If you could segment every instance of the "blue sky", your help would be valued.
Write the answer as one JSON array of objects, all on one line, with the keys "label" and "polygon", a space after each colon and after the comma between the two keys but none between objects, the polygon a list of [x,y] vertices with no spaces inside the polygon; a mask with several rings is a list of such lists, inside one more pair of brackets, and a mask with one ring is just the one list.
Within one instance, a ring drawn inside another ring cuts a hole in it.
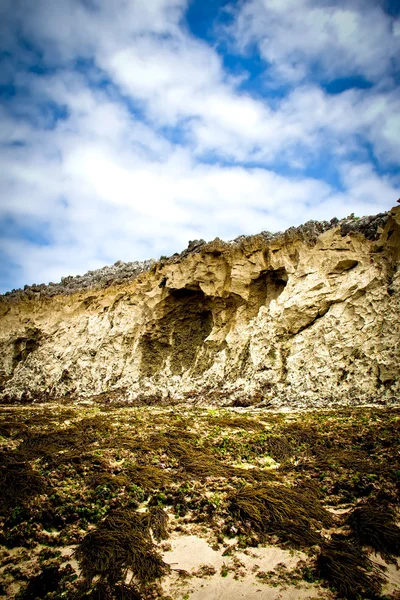
[{"label": "blue sky", "polygon": [[27,284],[53,281],[121,260],[142,260],[183,250],[190,239],[228,239],[265,230],[276,231],[313,219],[372,214],[390,209],[400,194],[400,26],[399,3],[387,0],[112,0],[2,0],[0,7],[0,163],[0,292]]}]

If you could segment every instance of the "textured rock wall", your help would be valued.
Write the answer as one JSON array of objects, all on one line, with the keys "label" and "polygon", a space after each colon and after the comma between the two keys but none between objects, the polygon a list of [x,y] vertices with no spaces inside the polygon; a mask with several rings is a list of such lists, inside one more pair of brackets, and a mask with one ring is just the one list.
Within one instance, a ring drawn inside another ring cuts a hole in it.
[{"label": "textured rock wall", "polygon": [[92,276],[83,289],[75,278],[68,278],[67,286],[54,293],[54,285],[14,292],[0,299],[0,319],[1,396],[4,400],[87,396],[112,391],[126,401],[168,402],[178,400],[222,403],[262,403],[269,405],[318,403],[327,404],[340,400],[354,402],[384,399],[392,401],[400,396],[400,268],[400,206],[385,215],[320,223],[311,222],[297,229],[292,228],[283,234],[263,234],[239,238],[232,243],[193,241],[186,252],[158,262],[136,263],[130,277],[124,262],[113,269],[125,273],[105,281]]}]

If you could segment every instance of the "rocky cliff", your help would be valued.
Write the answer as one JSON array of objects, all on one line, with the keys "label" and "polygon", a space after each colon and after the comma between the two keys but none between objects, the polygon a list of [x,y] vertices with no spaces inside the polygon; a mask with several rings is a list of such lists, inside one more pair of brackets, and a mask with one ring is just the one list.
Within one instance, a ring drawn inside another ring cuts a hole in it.
[{"label": "rocky cliff", "polygon": [[103,395],[129,402],[172,402],[182,400],[205,403],[282,405],[329,404],[337,402],[395,401],[400,398],[400,206],[378,216],[318,223],[314,222],[274,235],[265,233],[232,241],[192,242],[184,253],[163,260],[140,263],[120,263],[81,278],[65,278],[61,283],[16,290],[0,298],[1,397],[3,401]]}]

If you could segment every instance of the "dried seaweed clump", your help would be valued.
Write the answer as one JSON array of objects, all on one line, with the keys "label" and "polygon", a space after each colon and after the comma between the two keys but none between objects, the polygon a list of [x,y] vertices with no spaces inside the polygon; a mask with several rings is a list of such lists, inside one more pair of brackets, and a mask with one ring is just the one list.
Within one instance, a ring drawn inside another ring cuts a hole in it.
[{"label": "dried seaweed clump", "polygon": [[154,538],[158,541],[168,538],[168,530],[167,526],[168,522],[168,517],[162,508],[156,506],[150,508],[148,514],[148,528],[152,531]]},{"label": "dried seaweed clump", "polygon": [[172,430],[168,432],[151,436],[150,441],[154,448],[163,448],[165,452],[177,460],[180,468],[187,474],[198,479],[205,479],[208,477],[223,477],[226,473],[226,467],[219,462],[212,453],[207,453],[207,449],[199,449],[195,446],[196,440],[196,435],[186,433],[183,439],[181,430]]},{"label": "dried seaweed clump", "polygon": [[179,461],[179,466],[188,474],[199,479],[205,479],[209,477],[222,477],[226,475],[227,469],[212,455],[207,454],[204,452],[188,448],[187,452],[180,455],[178,459]]},{"label": "dried seaweed clump", "polygon": [[76,551],[76,555],[82,569],[82,573],[86,581],[86,589],[89,590],[94,578],[97,577],[96,588],[100,587],[106,588],[124,582],[129,570],[133,573],[133,584],[141,585],[149,583],[159,578],[168,571],[168,565],[163,562],[152,541],[150,533],[150,529],[154,522],[157,535],[165,535],[165,522],[161,518],[159,514],[155,515],[140,514],[129,508],[114,511],[101,523],[97,529],[88,533],[82,541]]},{"label": "dried seaweed clump", "polygon": [[18,505],[24,506],[30,503],[35,496],[44,492],[44,481],[40,474],[32,469],[30,465],[24,462],[13,461],[11,460],[6,462],[0,466],[0,487],[1,491],[0,498],[0,514],[6,514]]},{"label": "dried seaweed clump", "polygon": [[268,454],[275,460],[280,461],[288,459],[293,456],[295,451],[293,445],[287,438],[283,436],[272,435],[268,436],[265,442],[265,449]]},{"label": "dried seaweed clump", "polygon": [[140,487],[147,492],[157,489],[163,489],[172,484],[172,479],[163,469],[150,465],[146,465],[144,466],[136,466],[128,468],[125,474],[132,482]]},{"label": "dried seaweed clump", "polygon": [[59,462],[65,462],[65,453],[68,457],[68,461],[76,455],[86,451],[89,445],[101,440],[104,445],[104,438],[108,436],[112,432],[112,428],[107,422],[106,418],[99,415],[94,417],[86,417],[68,428],[44,433],[34,433],[28,432],[23,441],[18,448],[18,452],[25,458],[29,460],[33,460],[37,458],[46,459],[55,465]]},{"label": "dried seaweed clump", "polygon": [[386,506],[375,506],[372,504],[365,504],[354,509],[348,518],[348,522],[354,534],[362,545],[371,546],[375,550],[381,553],[384,558],[391,560],[395,556],[400,556],[400,529],[396,523],[396,515],[394,509]]},{"label": "dried seaweed clump", "polygon": [[337,593],[339,597],[348,600],[360,600],[373,599],[379,596],[383,583],[386,581],[379,567],[369,559],[369,558],[359,547],[344,540],[334,540],[324,545],[317,559],[317,575],[321,578],[325,579]]},{"label": "dried seaweed clump", "polygon": [[239,519],[245,527],[250,528],[261,534],[274,535],[282,542],[294,547],[308,547],[320,543],[321,539],[317,529],[323,526],[330,526],[332,522],[332,517],[320,504],[311,493],[306,491],[302,493],[283,486],[265,485],[259,487],[247,486],[231,497],[228,508],[232,515]]}]

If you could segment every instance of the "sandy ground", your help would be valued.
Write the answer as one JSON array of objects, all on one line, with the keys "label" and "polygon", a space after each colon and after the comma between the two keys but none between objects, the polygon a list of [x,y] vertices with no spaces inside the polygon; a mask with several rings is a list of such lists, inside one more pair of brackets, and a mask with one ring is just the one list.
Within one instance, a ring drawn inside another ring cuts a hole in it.
[{"label": "sandy ground", "polygon": [[[163,580],[163,590],[174,599],[209,600],[229,600],[243,598],[250,600],[310,600],[314,598],[329,599],[333,597],[330,593],[319,586],[302,582],[296,585],[269,585],[256,577],[257,573],[272,571],[277,568],[294,569],[300,561],[305,559],[306,555],[301,552],[283,550],[274,546],[236,551],[230,556],[223,556],[223,550],[213,550],[206,540],[194,535],[174,536],[170,539],[171,550],[164,552],[163,558],[174,570],[173,575]],[[187,571],[192,577],[181,576],[178,570]],[[211,574],[214,569],[214,574],[200,576],[207,570]]]},{"label": "sandy ground", "polygon": [[383,594],[392,594],[397,593],[400,599],[400,562],[397,560],[397,564],[389,564],[385,562],[379,554],[374,553],[371,557],[377,564],[382,565],[386,569],[385,574],[387,578],[387,583],[383,587]]}]

